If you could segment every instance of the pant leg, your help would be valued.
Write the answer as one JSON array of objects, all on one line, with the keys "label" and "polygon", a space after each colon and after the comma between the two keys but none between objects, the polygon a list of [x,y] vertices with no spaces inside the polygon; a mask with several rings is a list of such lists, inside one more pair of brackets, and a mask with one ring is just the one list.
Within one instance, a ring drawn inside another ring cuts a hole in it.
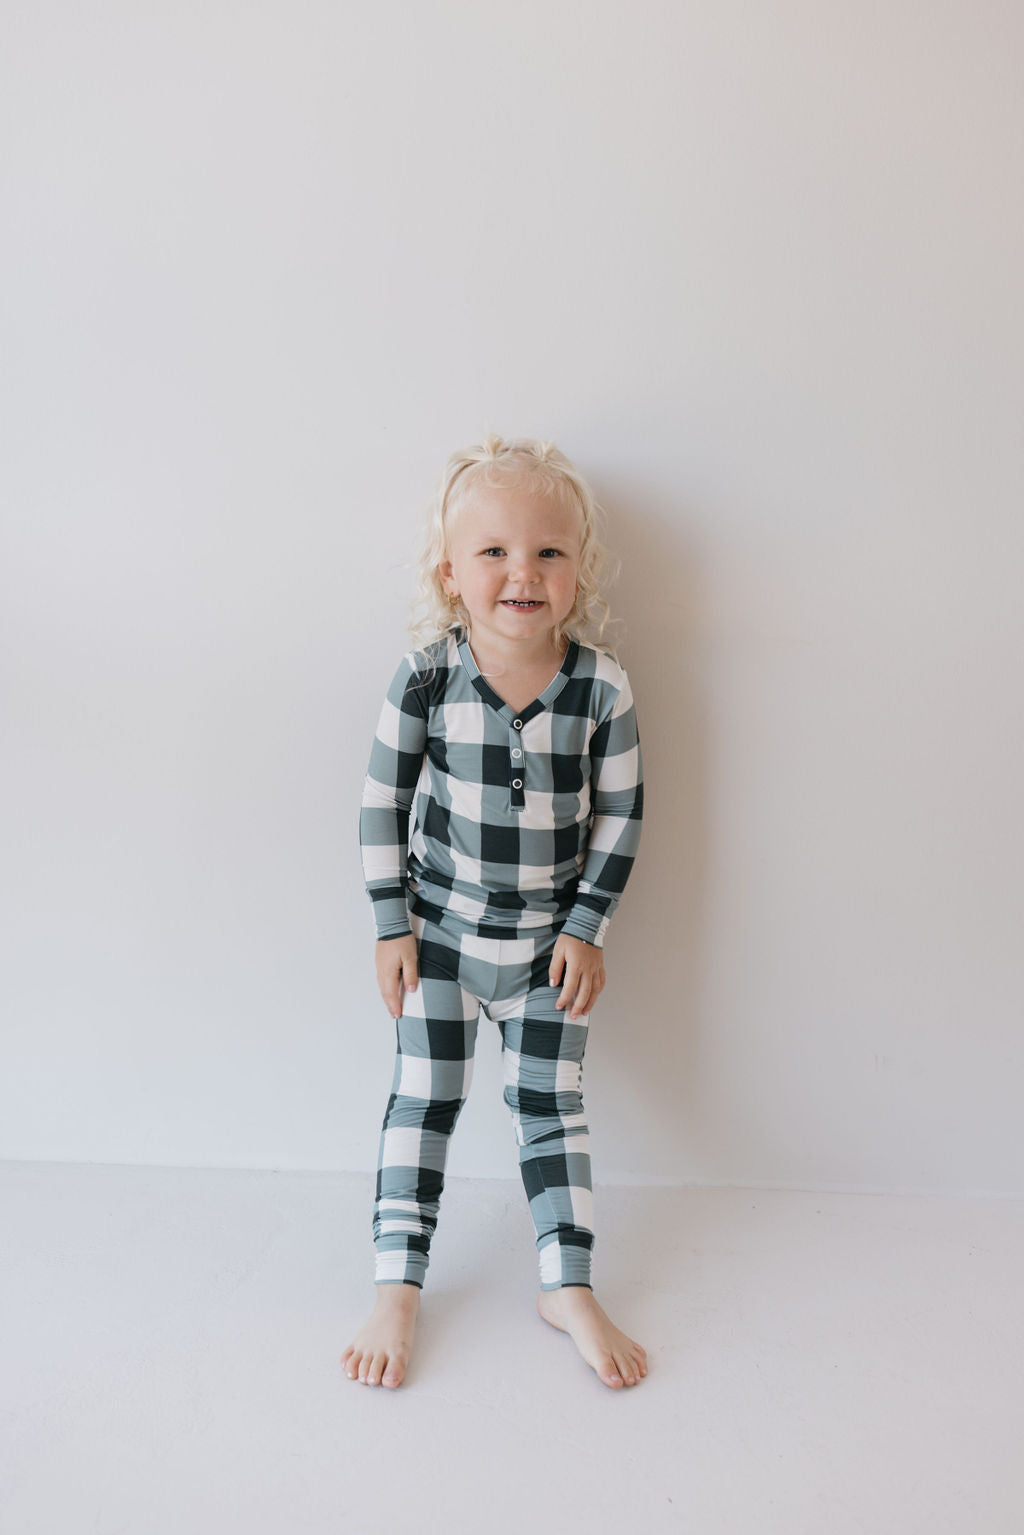
[{"label": "pant leg", "polygon": [[[503,1096],[512,1113],[522,1177],[537,1236],[541,1288],[548,1290],[570,1285],[591,1287],[591,1268],[594,1237],[593,1196],[588,1128],[582,1098],[582,1064],[588,1035],[589,1014],[570,1021],[567,1010],[554,1007],[562,987],[548,985],[550,957],[557,934],[530,940],[534,948],[526,993],[489,1003],[484,1011],[500,1025],[505,1086]],[[503,952],[514,946],[502,944]]]},{"label": "pant leg", "polygon": [[430,1243],[436,1226],[451,1133],[468,1094],[472,1077],[479,1008],[478,1000],[460,985],[458,977],[459,953],[446,935],[414,914],[409,922],[418,941],[420,979],[416,991],[404,993],[402,1017],[396,1020],[396,1053],[392,1087],[382,1125],[372,1226],[375,1251],[375,1283],[413,1283],[422,1289],[429,1260]]}]

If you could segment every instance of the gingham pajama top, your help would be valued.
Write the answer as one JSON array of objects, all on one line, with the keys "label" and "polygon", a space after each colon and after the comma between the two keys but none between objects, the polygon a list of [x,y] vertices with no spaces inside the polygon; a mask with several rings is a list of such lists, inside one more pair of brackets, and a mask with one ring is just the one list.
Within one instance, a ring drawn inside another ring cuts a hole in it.
[{"label": "gingham pajama top", "polygon": [[[643,803],[642,762],[634,704],[626,671],[606,652],[571,639],[560,670],[539,697],[517,715],[479,673],[464,630],[458,628],[422,651],[408,651],[397,668],[382,708],[363,788],[359,827],[362,867],[379,939],[409,934],[409,909],[452,931],[510,940],[539,927],[554,927],[599,947],[629,877],[640,838]],[[438,662],[433,676],[422,658]]]}]

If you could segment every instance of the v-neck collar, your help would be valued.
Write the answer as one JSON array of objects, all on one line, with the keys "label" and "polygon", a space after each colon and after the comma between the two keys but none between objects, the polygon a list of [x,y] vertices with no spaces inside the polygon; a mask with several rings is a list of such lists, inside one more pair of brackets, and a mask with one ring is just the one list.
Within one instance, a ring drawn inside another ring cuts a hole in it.
[{"label": "v-neck collar", "polygon": [[524,724],[550,706],[568,681],[574,670],[579,648],[578,642],[570,638],[568,647],[559,670],[539,696],[524,709],[517,713],[499,696],[482,675],[471,652],[465,627],[455,630],[458,652],[462,663],[476,691],[492,709],[510,724],[514,721]]}]

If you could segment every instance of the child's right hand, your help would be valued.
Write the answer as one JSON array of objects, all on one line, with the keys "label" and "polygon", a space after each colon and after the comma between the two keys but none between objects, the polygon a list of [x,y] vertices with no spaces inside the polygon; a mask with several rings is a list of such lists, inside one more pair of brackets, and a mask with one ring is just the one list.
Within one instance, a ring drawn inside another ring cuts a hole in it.
[{"label": "child's right hand", "polygon": [[411,933],[394,939],[378,940],[376,946],[376,964],[379,989],[393,1019],[401,1018],[403,988],[414,992],[418,983],[418,953],[416,939]]}]

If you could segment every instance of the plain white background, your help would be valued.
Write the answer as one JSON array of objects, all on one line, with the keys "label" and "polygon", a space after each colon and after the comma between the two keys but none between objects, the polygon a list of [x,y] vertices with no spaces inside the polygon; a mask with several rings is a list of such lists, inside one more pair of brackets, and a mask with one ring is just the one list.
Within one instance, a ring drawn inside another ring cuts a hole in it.
[{"label": "plain white background", "polygon": [[[489,430],[552,436],[592,480],[624,571],[613,591],[648,767],[645,842],[607,943],[608,986],[592,1018],[585,1079],[596,1181],[1022,1193],[1024,637],[1021,600],[1024,380],[1021,10],[1010,4],[641,4],[318,4],[7,4],[0,74],[4,143],[2,556],[0,560],[2,823],[0,1156],[33,1160],[370,1170],[390,1080],[394,1030],[374,984],[372,923],[357,856],[358,799],[381,698],[404,647],[412,549],[426,501],[449,451]],[[517,1163],[494,1029],[482,1019],[475,1084],[452,1147],[450,1173],[513,1177]]]}]

